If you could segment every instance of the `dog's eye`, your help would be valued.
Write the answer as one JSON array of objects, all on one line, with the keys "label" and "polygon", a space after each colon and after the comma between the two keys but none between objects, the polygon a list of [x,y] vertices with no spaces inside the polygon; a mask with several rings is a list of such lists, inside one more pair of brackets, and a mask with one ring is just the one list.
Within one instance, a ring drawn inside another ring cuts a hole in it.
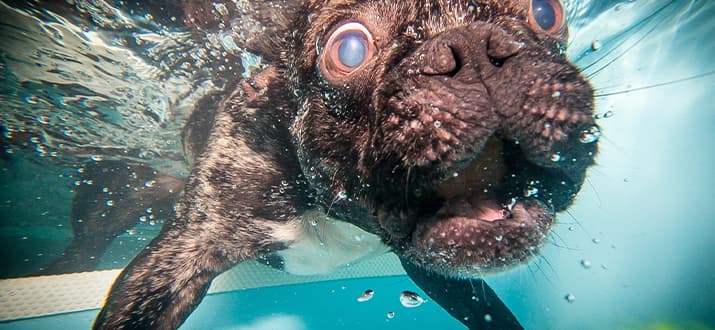
[{"label": "dog's eye", "polygon": [[338,58],[341,63],[347,67],[354,68],[360,65],[363,61],[365,57],[367,47],[364,35],[356,33],[346,33],[342,39],[338,48]]},{"label": "dog's eye", "polygon": [[345,76],[355,71],[371,57],[374,53],[373,39],[366,27],[359,23],[355,22],[351,22],[338,27],[330,36],[325,46],[325,52],[323,55],[321,68],[325,76],[331,78],[336,78]]},{"label": "dog's eye", "polygon": [[564,10],[559,0],[531,0],[530,16],[529,22],[530,21],[532,28],[550,35],[557,37],[564,31],[565,19]]}]

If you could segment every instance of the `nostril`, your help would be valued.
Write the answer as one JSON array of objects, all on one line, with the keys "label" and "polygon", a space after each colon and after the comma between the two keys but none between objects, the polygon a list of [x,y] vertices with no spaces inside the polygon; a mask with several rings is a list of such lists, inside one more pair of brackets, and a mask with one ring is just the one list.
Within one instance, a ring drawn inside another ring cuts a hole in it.
[{"label": "nostril", "polygon": [[487,55],[490,62],[496,67],[502,67],[506,60],[518,54],[523,47],[523,44],[516,41],[503,30],[499,29],[494,29],[490,35],[487,44]]},{"label": "nostril", "polygon": [[452,55],[453,60],[455,64],[453,68],[450,72],[446,73],[449,77],[454,77],[461,69],[463,65],[462,60],[458,53],[450,45],[449,49]]},{"label": "nostril", "polygon": [[504,63],[504,61],[503,59],[499,59],[491,56],[488,56],[490,62],[493,66],[498,67],[502,67]]},{"label": "nostril", "polygon": [[451,77],[455,75],[461,68],[461,61],[457,53],[448,44],[440,42],[432,45],[426,51],[423,58],[423,64],[422,73],[429,75],[447,75]]}]

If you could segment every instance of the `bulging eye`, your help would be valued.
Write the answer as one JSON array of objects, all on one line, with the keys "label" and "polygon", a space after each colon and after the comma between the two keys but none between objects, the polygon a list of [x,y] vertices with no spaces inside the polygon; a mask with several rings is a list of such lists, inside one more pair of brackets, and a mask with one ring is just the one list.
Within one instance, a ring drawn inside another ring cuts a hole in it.
[{"label": "bulging eye", "polygon": [[363,35],[350,33],[343,37],[338,48],[338,60],[344,65],[351,68],[357,67],[364,61],[367,47],[366,40]]},{"label": "bulging eye", "polygon": [[365,26],[356,22],[352,22],[343,25],[334,30],[330,36],[325,46],[325,51],[322,56],[321,71],[329,79],[342,77],[356,71],[374,55],[375,49],[372,36]]},{"label": "bulging eye", "polygon": [[559,0],[531,0],[530,17],[530,23],[532,27],[537,30],[556,37],[560,37],[565,31],[565,16],[563,8]]}]

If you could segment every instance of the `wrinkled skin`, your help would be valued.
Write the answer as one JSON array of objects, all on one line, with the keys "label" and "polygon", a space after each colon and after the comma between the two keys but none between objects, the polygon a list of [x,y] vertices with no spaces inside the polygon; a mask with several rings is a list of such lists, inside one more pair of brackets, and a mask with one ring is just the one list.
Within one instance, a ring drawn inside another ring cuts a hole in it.
[{"label": "wrinkled skin", "polygon": [[[528,258],[547,231],[555,210],[565,210],[581,185],[586,167],[591,164],[596,145],[579,143],[581,132],[595,126],[592,116],[592,89],[560,53],[552,40],[540,40],[524,21],[491,13],[493,23],[482,22],[467,14],[467,6],[434,3],[429,14],[422,8],[389,3],[365,5],[343,13],[340,9],[326,7],[316,20],[318,25],[331,26],[342,20],[367,21],[381,38],[376,48],[380,49],[374,61],[347,77],[326,79],[314,74],[315,66],[306,64],[320,61],[313,48],[303,46],[302,69],[293,87],[310,86],[304,98],[306,102],[292,127],[303,169],[314,187],[320,187],[324,203],[330,203],[341,191],[364,202],[357,203],[344,199],[332,203],[336,213],[343,211],[342,217],[373,231],[381,231],[395,248],[415,262],[448,275],[472,275],[506,267]],[[506,217],[511,221],[477,221],[479,208],[498,208],[488,204],[514,203],[511,198],[518,199]],[[485,237],[503,237],[504,248],[490,247],[479,241]],[[321,34],[313,35],[309,30],[304,45],[320,43]],[[465,16],[462,20],[450,21],[437,13],[448,9],[452,16]],[[539,198],[523,198],[524,190],[538,188]],[[410,27],[424,35],[409,39],[403,31]],[[493,10],[521,13],[519,4]],[[456,253],[445,259],[440,255]],[[555,154],[561,161],[552,161]]]},{"label": "wrinkled skin", "polygon": [[[246,21],[267,26],[260,38],[246,37],[238,41],[242,47],[262,55],[271,65],[226,93],[224,99],[203,105],[216,107],[199,113],[211,114],[210,125],[186,126],[187,155],[195,155],[192,173],[170,219],[159,236],[131,262],[116,281],[94,328],[177,328],[201,300],[214,277],[239,262],[289,249],[300,238],[305,213],[316,207],[333,218],[346,221],[376,235],[403,259],[411,276],[424,287],[454,278],[475,278],[521,264],[536,254],[552,223],[556,211],[567,209],[579,189],[596,152],[596,142],[582,142],[584,134],[597,128],[592,117],[593,90],[561,53],[559,43],[565,40],[565,27],[544,31],[534,26],[529,1],[479,1],[469,3],[456,1],[324,1],[255,3],[257,14]],[[329,43],[331,34],[345,23],[359,22],[371,35],[366,58],[357,68],[337,70]],[[191,26],[207,29],[223,18],[192,12]]]}]

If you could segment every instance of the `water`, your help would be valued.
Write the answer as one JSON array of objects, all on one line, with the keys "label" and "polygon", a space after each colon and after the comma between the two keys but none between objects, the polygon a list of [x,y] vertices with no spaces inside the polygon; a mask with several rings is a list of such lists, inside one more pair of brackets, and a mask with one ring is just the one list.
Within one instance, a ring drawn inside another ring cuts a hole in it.
[{"label": "water", "polygon": [[[461,329],[461,325],[435,303],[429,301],[416,308],[403,307],[400,302],[400,290],[407,289],[422,293],[406,276],[398,276],[344,281],[333,281],[246,290],[208,296],[186,322],[182,329],[208,329],[275,330],[344,329]],[[76,329],[87,328],[94,318],[96,311],[88,311],[57,316],[37,318],[6,324],[0,324],[0,329]],[[366,302],[359,302],[354,299],[367,287],[375,288],[376,293],[373,300]]]},{"label": "water", "polygon": [[[506,274],[491,277],[487,280],[528,329],[644,329],[660,325],[674,328],[715,329],[715,268],[710,251],[714,251],[715,215],[713,194],[715,159],[714,61],[715,3],[707,1],[656,1],[567,1],[572,25],[568,52],[597,88],[598,132],[584,132],[584,143],[599,141],[598,165],[589,172],[589,180],[569,213],[559,214],[559,225],[537,261]],[[68,214],[80,171],[93,163],[120,159],[147,163],[164,172],[183,178],[188,171],[180,140],[181,129],[195,100],[226,82],[214,79],[230,68],[209,65],[217,60],[235,55],[220,33],[208,36],[210,42],[202,44],[176,28],[170,17],[149,17],[140,7],[111,6],[101,2],[76,1],[75,7],[53,6],[46,10],[37,7],[0,4],[0,64],[3,140],[2,173],[0,177],[0,239],[5,256],[0,276],[6,278],[36,274],[60,255],[72,236]],[[184,328],[270,328],[270,323],[286,329],[361,328],[409,329],[420,328],[461,328],[452,318],[430,301],[410,310],[400,305],[400,292],[407,290],[426,296],[405,277],[350,280],[250,290],[209,296],[187,322]],[[98,264],[99,269],[120,268],[157,233],[163,217],[150,220],[148,215],[133,230],[118,237]],[[88,327],[96,310],[57,317],[0,324],[0,328]],[[366,290],[375,290],[373,299],[359,304],[356,299]],[[106,191],[97,197],[108,205],[119,202]],[[243,58],[244,63],[257,63],[255,58]]]}]

